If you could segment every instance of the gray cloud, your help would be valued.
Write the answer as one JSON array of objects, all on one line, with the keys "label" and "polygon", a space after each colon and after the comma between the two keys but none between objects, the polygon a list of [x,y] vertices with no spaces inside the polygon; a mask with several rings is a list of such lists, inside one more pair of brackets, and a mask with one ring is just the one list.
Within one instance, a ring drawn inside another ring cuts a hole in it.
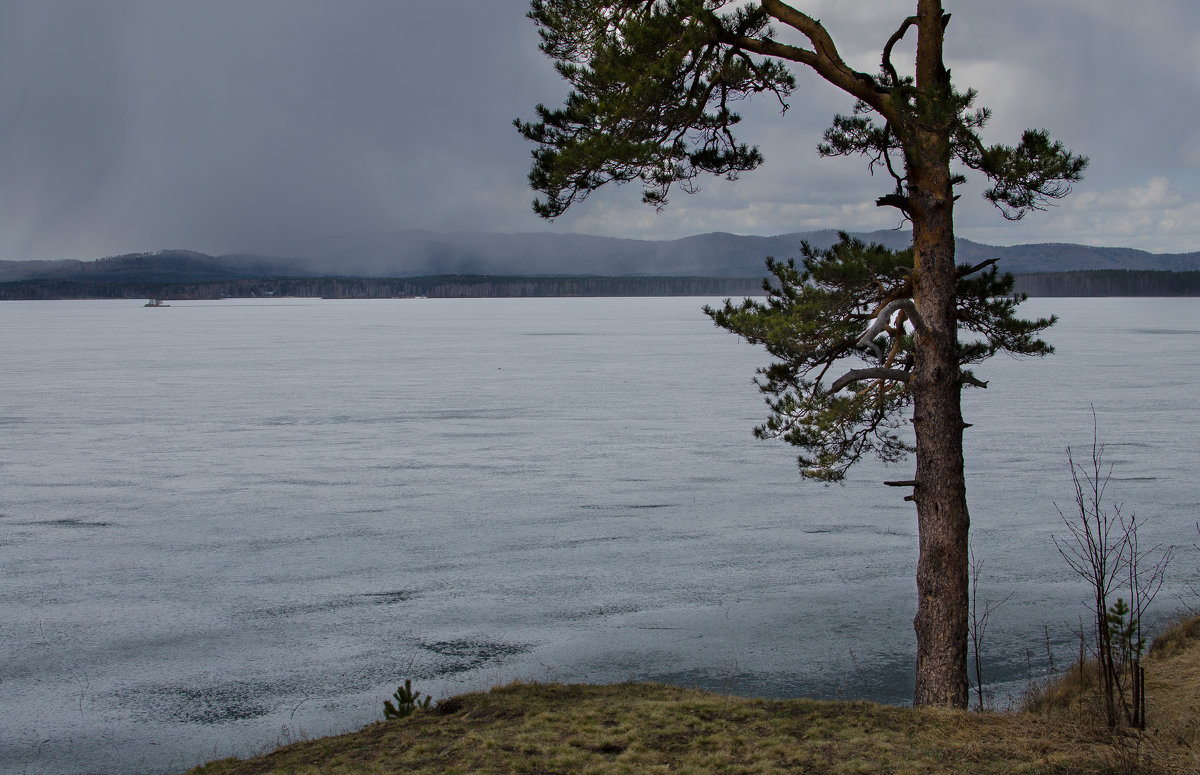
[{"label": "gray cloud", "polygon": [[[509,124],[515,116],[530,117],[536,102],[558,103],[566,91],[536,47],[537,33],[524,17],[525,0],[443,0],[437,3],[303,0],[2,0],[0,9],[0,236],[0,259],[85,257],[180,246],[212,252],[302,253],[308,241],[325,234],[416,228],[447,230],[568,231],[630,237],[672,237],[712,230],[767,234],[822,227],[870,229],[895,225],[895,216],[870,204],[888,186],[856,160],[819,160],[813,147],[834,113],[850,107],[845,97],[805,71],[787,115],[766,100],[748,107],[745,137],[763,147],[769,163],[735,183],[711,180],[697,196],[678,195],[661,215],[643,207],[633,186],[603,192],[551,225],[531,215],[526,177],[529,149]],[[1178,251],[1200,249],[1200,139],[1191,116],[1200,100],[1200,9],[1190,0],[1162,0],[1131,18],[1115,0],[1015,0],[954,6],[946,57],[960,85],[974,85],[996,114],[987,139],[1011,143],[1024,126],[1044,127],[1093,160],[1089,176],[1064,205],[1012,226],[978,200],[979,185],[966,192],[959,211],[960,234],[998,243],[1065,240]],[[879,46],[912,4],[910,0],[814,0],[799,4],[823,19],[856,67],[873,70]]]}]

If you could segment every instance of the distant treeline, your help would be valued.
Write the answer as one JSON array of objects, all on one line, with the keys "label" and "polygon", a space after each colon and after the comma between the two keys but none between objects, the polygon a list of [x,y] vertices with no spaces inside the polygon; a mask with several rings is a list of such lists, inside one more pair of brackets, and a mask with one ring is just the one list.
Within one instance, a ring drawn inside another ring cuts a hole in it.
[{"label": "distant treeline", "polygon": [[[47,279],[0,283],[0,300],[99,299],[202,299],[276,297],[367,299],[424,297],[435,298],[632,296],[735,296],[762,295],[761,281],[751,278],[554,276],[441,275],[405,278],[246,278],[220,281],[179,283],[80,281]],[[1200,271],[1179,272],[1140,270],[1095,270],[1016,275],[1016,290],[1032,296],[1200,296]]]},{"label": "distant treeline", "polygon": [[1092,270],[1055,273],[1035,273],[1015,275],[1015,289],[1031,296],[1056,297],[1150,296],[1200,296],[1200,271],[1187,271],[1181,272],[1138,270]]},{"label": "distant treeline", "polygon": [[157,298],[171,300],[270,297],[357,299],[404,298],[422,296],[432,298],[619,296],[741,296],[761,293],[761,281],[752,278],[559,276],[555,277],[513,277],[474,275],[442,275],[410,278],[260,278],[194,283],[104,282],[53,280],[36,280],[0,283],[0,300],[97,299],[126,299]]}]

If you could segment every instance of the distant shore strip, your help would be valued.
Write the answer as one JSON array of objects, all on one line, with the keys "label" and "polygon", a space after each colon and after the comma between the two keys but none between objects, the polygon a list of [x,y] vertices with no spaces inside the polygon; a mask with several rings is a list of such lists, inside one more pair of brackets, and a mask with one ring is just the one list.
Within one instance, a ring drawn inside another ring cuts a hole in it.
[{"label": "distant shore strip", "polygon": [[[434,275],[398,278],[320,277],[267,277],[212,280],[198,279],[186,282],[157,282],[152,279],[119,281],[40,279],[0,283],[0,300],[113,299],[211,300],[225,298],[285,297],[343,299],[436,298],[703,296],[763,296],[762,279],[723,277],[625,276],[532,276]],[[1073,272],[1017,274],[1015,291],[1033,296],[1058,297],[1155,296],[1200,296],[1200,271],[1177,272],[1146,270],[1090,270]]]}]

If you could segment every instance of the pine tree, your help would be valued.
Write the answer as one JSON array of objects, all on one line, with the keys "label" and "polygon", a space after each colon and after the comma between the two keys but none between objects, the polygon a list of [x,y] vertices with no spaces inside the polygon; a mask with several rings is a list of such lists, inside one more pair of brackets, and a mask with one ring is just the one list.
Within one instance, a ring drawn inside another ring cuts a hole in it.
[{"label": "pine tree", "polygon": [[[912,482],[919,526],[916,703],[967,707],[968,517],[963,469],[961,394],[962,385],[979,383],[963,366],[1000,349],[1039,354],[1049,350],[1033,336],[1047,321],[1021,323],[1005,312],[1004,279],[993,272],[966,281],[954,258],[954,187],[966,180],[956,168],[983,173],[991,185],[983,195],[1013,220],[1066,195],[1087,164],[1040,130],[1026,130],[1017,146],[984,145],[979,134],[991,112],[974,106],[976,92],[955,90],[943,61],[943,41],[949,18],[940,0],[916,0],[915,14],[902,20],[882,49],[880,72],[867,75],[848,66],[822,22],[780,0],[743,3],[718,0],[533,0],[529,16],[540,26],[541,47],[573,89],[562,108],[537,107],[537,122],[515,122],[520,133],[537,144],[529,182],[545,196],[534,201],[535,212],[552,219],[605,184],[640,181],[643,201],[661,209],[675,186],[687,193],[706,172],[733,178],[762,164],[762,153],[735,138],[738,100],[765,94],[785,106],[797,83],[788,63],[801,65],[858,100],[852,115],[836,117],[817,150],[825,156],[865,155],[871,170],[885,169],[893,187],[876,204],[898,209],[913,227],[912,263],[883,266],[893,260],[863,245],[865,266],[840,266],[840,255],[860,249],[843,243],[827,265],[808,254],[810,279],[829,271],[864,271],[884,289],[843,299],[833,282],[825,299],[806,298],[796,269],[773,263],[781,300],[794,293],[792,323],[766,313],[756,322],[753,307],[716,313],[717,323],[763,329],[762,344],[781,347],[792,325],[796,351],[811,350],[815,371],[792,355],[791,366],[770,367],[764,374],[769,391],[794,379],[794,390],[782,389],[773,408],[780,424],[760,432],[781,434],[811,451],[810,476],[834,479],[867,450],[894,460],[904,451],[895,424],[898,411],[912,404],[917,472]],[[832,354],[866,353],[875,364],[821,388]],[[912,30],[916,36],[915,78],[898,75],[891,51]],[[776,35],[775,23],[801,34],[807,45],[784,43]],[[959,343],[959,324],[983,334],[982,341]],[[783,417],[812,417],[789,426]]]},{"label": "pine tree", "polygon": [[[704,309],[716,324],[763,348],[777,361],[758,371],[757,386],[767,397],[772,416],[754,431],[759,438],[780,438],[803,449],[798,460],[802,477],[828,482],[840,481],[852,465],[870,454],[885,462],[896,462],[912,451],[899,432],[914,398],[909,385],[919,340],[928,330],[912,299],[913,249],[894,251],[877,244],[868,245],[841,232],[838,243],[824,251],[802,244],[803,262],[767,260],[771,277],[763,281],[766,302],[751,298]],[[1054,350],[1036,335],[1056,319],[1021,320],[1014,312],[1025,296],[1013,294],[1014,276],[999,273],[991,260],[976,266],[959,266],[957,284],[957,320],[960,330],[975,337],[958,343],[959,380],[965,385],[987,387],[967,368],[1001,351],[1016,355],[1047,355]],[[839,364],[852,357],[856,367],[839,372]],[[913,482],[889,482],[893,485],[908,486]]]}]

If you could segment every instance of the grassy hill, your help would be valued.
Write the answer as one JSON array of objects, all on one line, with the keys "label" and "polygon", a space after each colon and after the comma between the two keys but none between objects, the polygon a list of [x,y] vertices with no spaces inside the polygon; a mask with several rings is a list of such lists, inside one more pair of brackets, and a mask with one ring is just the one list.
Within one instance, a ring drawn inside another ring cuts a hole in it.
[{"label": "grassy hill", "polygon": [[1200,773],[1200,619],[1190,619],[1160,638],[1146,661],[1148,731],[1111,731],[1102,726],[1090,695],[1065,681],[1050,689],[1036,711],[980,713],[925,708],[913,709],[858,702],[745,699],[656,684],[581,685],[517,684],[446,699],[433,708],[400,720],[375,723],[355,733],[297,743],[256,758],[220,760],[191,771],[190,775],[380,775],[384,773],[814,773],[959,773],[975,775],[1022,773]]}]

